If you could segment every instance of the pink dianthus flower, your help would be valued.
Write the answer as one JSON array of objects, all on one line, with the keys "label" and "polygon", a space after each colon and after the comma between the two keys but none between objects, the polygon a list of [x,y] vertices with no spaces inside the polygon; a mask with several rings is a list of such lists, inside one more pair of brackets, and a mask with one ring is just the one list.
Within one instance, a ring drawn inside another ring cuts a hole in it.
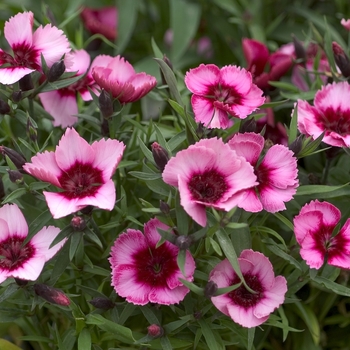
[{"label": "pink dianthus flower", "polygon": [[220,128],[225,129],[233,125],[232,121],[228,118],[228,114],[237,118],[244,119],[264,103],[265,97],[262,96],[263,92],[253,83],[251,74],[243,68],[230,65],[220,68],[213,64],[201,64],[198,68],[190,69],[186,74],[185,79],[185,83],[187,87],[193,94],[191,98],[191,102],[196,122],[202,123],[209,128]]},{"label": "pink dianthus flower", "polygon": [[115,204],[116,194],[114,183],[111,178],[115,171],[122,157],[124,151],[125,145],[117,140],[107,139],[103,139],[96,141],[91,145],[85,140],[72,128],[68,128],[56,148],[55,152],[46,151],[38,154],[31,159],[31,163],[27,163],[22,167],[26,172],[63,190],[62,192],[43,192],[48,206],[54,218],[60,218],[80,210],[89,205],[95,206],[102,209],[108,210],[112,210]]},{"label": "pink dianthus flower", "polygon": [[144,224],[144,235],[140,230],[129,229],[118,237],[111,250],[111,256],[109,260],[112,270],[112,285],[119,296],[126,298],[127,301],[137,305],[144,305],[150,302],[166,305],[176,304],[183,300],[189,289],[182,284],[179,280],[180,278],[188,281],[192,281],[195,268],[195,263],[193,258],[189,252],[186,252],[185,271],[185,275],[182,274],[177,263],[177,257],[180,249],[168,241],[166,241],[157,248],[157,244],[161,237],[157,230],[159,228],[166,231],[170,228],[155,218]]},{"label": "pink dianthus flower", "polygon": [[333,232],[341,218],[341,214],[338,208],[328,202],[320,202],[316,200],[304,205],[301,209],[300,212],[294,219],[294,230],[297,242],[301,245],[300,254],[301,256],[311,268],[319,269],[324,263],[327,256],[327,264],[342,268],[350,269],[350,219],[347,219],[344,225],[335,236]]},{"label": "pink dianthus flower", "polygon": [[343,18],[340,23],[341,23],[342,26],[349,31],[350,31],[350,19],[347,19],[347,20]]},{"label": "pink dianthus flower", "polygon": [[252,167],[244,158],[239,155],[220,139],[214,138],[201,140],[188,148],[177,153],[176,156],[171,158],[166,165],[163,172],[163,180],[168,184],[179,188],[180,194],[180,202],[185,210],[196,222],[202,226],[206,226],[206,207],[212,207],[223,210],[229,211],[239,203],[242,190],[250,188],[257,185],[256,178]]},{"label": "pink dianthus flower", "polygon": [[[257,293],[254,294],[247,290],[244,285],[228,293],[211,298],[212,303],[223,313],[232,318],[233,321],[244,327],[250,328],[258,326],[265,322],[273,311],[281,305],[284,301],[287,290],[287,280],[282,276],[275,277],[272,265],[267,257],[261,253],[250,250],[243,250],[238,260],[239,265],[245,281],[250,288]],[[240,279],[232,267],[229,261],[226,259],[214,267],[210,274],[209,280],[215,282],[219,288],[225,288],[241,282]]]},{"label": "pink dianthus flower", "polygon": [[298,187],[297,171],[297,161],[292,152],[286,146],[277,144],[268,149],[261,161],[261,157],[264,147],[264,139],[260,134],[252,133],[238,133],[231,138],[228,143],[232,150],[236,151],[238,155],[244,157],[254,168],[254,172],[257,177],[258,185],[249,189],[242,191],[246,194],[238,204],[239,207],[250,212],[258,212],[264,209],[272,213],[286,209],[285,203],[291,200],[296,192],[296,187]]}]

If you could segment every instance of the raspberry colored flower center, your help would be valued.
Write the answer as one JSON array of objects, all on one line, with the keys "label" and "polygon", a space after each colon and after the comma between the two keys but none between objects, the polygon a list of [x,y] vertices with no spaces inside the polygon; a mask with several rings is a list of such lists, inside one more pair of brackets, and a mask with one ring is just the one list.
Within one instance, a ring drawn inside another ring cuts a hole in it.
[{"label": "raspberry colored flower center", "polygon": [[23,245],[25,238],[20,237],[16,236],[13,236],[8,238],[0,243],[0,254],[2,258],[0,260],[0,268],[4,270],[12,271],[23,265],[23,263],[30,259],[35,253],[35,248],[29,243]]},{"label": "raspberry colored flower center", "polygon": [[193,175],[188,183],[188,187],[192,195],[193,199],[199,201],[207,203],[216,203],[223,195],[226,191],[228,187],[224,176],[215,170],[213,169],[202,173]]},{"label": "raspberry colored flower center", "polygon": [[70,199],[75,198],[79,198],[89,196],[93,196],[97,191],[100,186],[103,182],[102,171],[94,167],[90,164],[82,164],[77,162],[57,179],[59,180],[62,187],[66,192],[64,192],[65,196]]},{"label": "raspberry colored flower center", "polygon": [[[264,289],[258,277],[254,275],[246,274],[248,275],[244,275],[244,279],[249,287],[257,293],[253,294],[247,290],[243,284],[238,288],[228,294],[235,304],[241,306],[246,309],[256,305],[260,301],[263,296]],[[239,278],[236,278],[232,284],[239,283]]]},{"label": "raspberry colored flower center", "polygon": [[19,45],[15,45],[12,47],[16,64],[22,66],[34,69],[38,69],[40,68],[38,64],[36,63],[36,59],[38,55],[37,50],[32,49],[31,47],[26,45],[21,44]]},{"label": "raspberry colored flower center", "polygon": [[349,134],[350,132],[350,110],[343,111],[339,110],[335,111],[331,108],[330,108],[325,111],[323,123],[325,128],[338,134],[344,136]]},{"label": "raspberry colored flower center", "polygon": [[164,244],[156,249],[151,249],[151,248],[140,251],[134,255],[135,263],[136,268],[137,266],[137,274],[136,279],[141,283],[154,287],[167,287],[167,279],[179,271],[176,259],[173,252]]},{"label": "raspberry colored flower center", "polygon": [[214,96],[216,100],[222,102],[226,104],[230,104],[237,103],[240,98],[240,96],[239,95],[234,93],[231,88],[222,86],[220,86],[214,90]]}]

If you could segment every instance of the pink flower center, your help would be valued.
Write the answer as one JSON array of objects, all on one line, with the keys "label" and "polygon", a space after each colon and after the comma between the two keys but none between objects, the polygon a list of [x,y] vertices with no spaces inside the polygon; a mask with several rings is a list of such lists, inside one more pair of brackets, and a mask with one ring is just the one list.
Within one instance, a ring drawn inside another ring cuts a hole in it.
[{"label": "pink flower center", "polygon": [[240,100],[241,96],[235,92],[232,88],[219,85],[214,91],[214,96],[215,100],[222,102],[225,104],[231,104],[238,103]]},{"label": "pink flower center", "polygon": [[66,192],[63,193],[68,199],[85,197],[88,196],[93,196],[98,190],[100,186],[104,183],[102,175],[102,171],[94,167],[90,164],[82,164],[77,162],[57,179],[59,180],[62,187]]},{"label": "pink flower center", "polygon": [[350,134],[350,110],[343,111],[339,110],[335,111],[331,108],[329,108],[324,112],[324,116],[322,119],[321,123],[321,127],[323,127],[330,131],[332,131],[340,135],[346,135]]},{"label": "pink flower center", "polygon": [[25,245],[23,243],[25,239],[24,237],[13,236],[8,238],[0,243],[0,253],[1,257],[0,262],[0,268],[4,270],[12,271],[22,266],[24,262],[28,261],[35,253],[35,249],[30,242]]},{"label": "pink flower center", "polygon": [[26,67],[34,69],[39,69],[40,67],[37,63],[38,52],[34,49],[27,45],[21,44],[17,45],[14,45],[12,48],[14,53],[15,63],[20,66]]},{"label": "pink flower center", "polygon": [[[255,306],[260,301],[263,296],[264,289],[258,277],[254,275],[246,274],[248,275],[244,275],[244,279],[249,287],[257,293],[253,294],[247,290],[243,284],[238,288],[228,294],[235,304],[241,306],[246,309]],[[234,284],[239,283],[239,279],[238,277],[231,283]]]},{"label": "pink flower center", "polygon": [[217,171],[213,169],[206,171],[203,173],[193,175],[188,183],[188,187],[192,195],[193,200],[195,200],[207,203],[215,203],[222,198],[223,194],[226,192],[228,187],[224,176]]},{"label": "pink flower center", "polygon": [[155,287],[167,287],[167,279],[176,274],[179,270],[177,263],[176,256],[174,253],[174,250],[169,249],[166,244],[164,244],[157,248],[151,248],[140,251],[135,254],[133,258],[134,258],[136,269],[136,280],[140,283],[150,286]]}]

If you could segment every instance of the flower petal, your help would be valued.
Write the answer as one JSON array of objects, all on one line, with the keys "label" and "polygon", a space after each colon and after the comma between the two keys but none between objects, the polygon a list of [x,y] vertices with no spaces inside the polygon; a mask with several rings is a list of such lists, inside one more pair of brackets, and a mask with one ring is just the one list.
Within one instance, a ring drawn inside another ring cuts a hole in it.
[{"label": "flower petal", "polygon": [[16,15],[12,17],[5,23],[4,32],[5,37],[11,47],[22,46],[28,48],[32,46],[32,39],[33,41],[32,31],[34,19],[34,16],[32,12],[23,12]]},{"label": "flower petal", "polygon": [[1,239],[6,239],[5,234],[10,236],[14,236],[25,237],[28,235],[28,226],[26,221],[19,207],[15,204],[6,204],[0,208],[1,230]]},{"label": "flower petal", "polygon": [[85,206],[80,206],[77,204],[78,198],[69,199],[62,193],[46,192],[44,191],[43,193],[50,211],[54,219],[62,218],[68,215],[77,212]]}]

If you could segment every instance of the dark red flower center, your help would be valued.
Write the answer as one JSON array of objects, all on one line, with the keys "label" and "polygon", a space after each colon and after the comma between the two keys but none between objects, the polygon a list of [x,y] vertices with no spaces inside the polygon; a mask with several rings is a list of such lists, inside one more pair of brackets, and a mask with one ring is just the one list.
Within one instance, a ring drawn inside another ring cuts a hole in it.
[{"label": "dark red flower center", "polygon": [[14,60],[7,62],[13,65],[21,66],[38,70],[40,67],[37,63],[38,51],[34,49],[28,45],[22,43],[16,45],[16,44],[12,47],[14,55]]},{"label": "dark red flower center", "polygon": [[329,108],[324,111],[324,116],[322,117],[322,121],[319,121],[320,127],[324,128],[329,131],[332,131],[342,136],[350,134],[350,110],[345,110],[343,111],[339,109],[335,111],[333,108]]},{"label": "dark red flower center", "polygon": [[103,180],[102,171],[94,167],[90,164],[82,164],[77,162],[57,179],[59,180],[62,187],[65,191],[64,194],[68,199],[85,197],[95,195],[99,188],[104,182]]},{"label": "dark red flower center", "polygon": [[179,271],[177,263],[176,249],[169,249],[168,244],[164,242],[159,248],[151,248],[140,251],[134,254],[133,258],[137,272],[136,275],[136,279],[139,283],[143,283],[146,285],[154,287],[167,287],[167,279]]},{"label": "dark red flower center", "polygon": [[220,85],[213,90],[214,99],[225,104],[240,104],[241,96],[240,94],[239,94],[230,87]]},{"label": "dark red flower center", "polygon": [[[251,289],[255,291],[255,294],[254,294],[247,290],[243,284],[238,288],[228,294],[235,304],[240,306],[246,309],[255,306],[262,299],[263,295],[264,289],[258,277],[250,274],[245,274],[244,278],[247,284]],[[232,285],[240,282],[238,275],[232,283]]]},{"label": "dark red flower center", "polygon": [[192,195],[193,200],[195,200],[207,203],[215,203],[222,198],[223,194],[227,191],[228,187],[224,176],[214,169],[212,169],[202,173],[193,175],[188,183],[188,187]]},{"label": "dark red flower center", "polygon": [[20,267],[35,254],[35,249],[30,242],[25,245],[23,245],[25,238],[16,236],[12,236],[1,242],[0,243],[0,268],[4,270],[12,271]]}]

